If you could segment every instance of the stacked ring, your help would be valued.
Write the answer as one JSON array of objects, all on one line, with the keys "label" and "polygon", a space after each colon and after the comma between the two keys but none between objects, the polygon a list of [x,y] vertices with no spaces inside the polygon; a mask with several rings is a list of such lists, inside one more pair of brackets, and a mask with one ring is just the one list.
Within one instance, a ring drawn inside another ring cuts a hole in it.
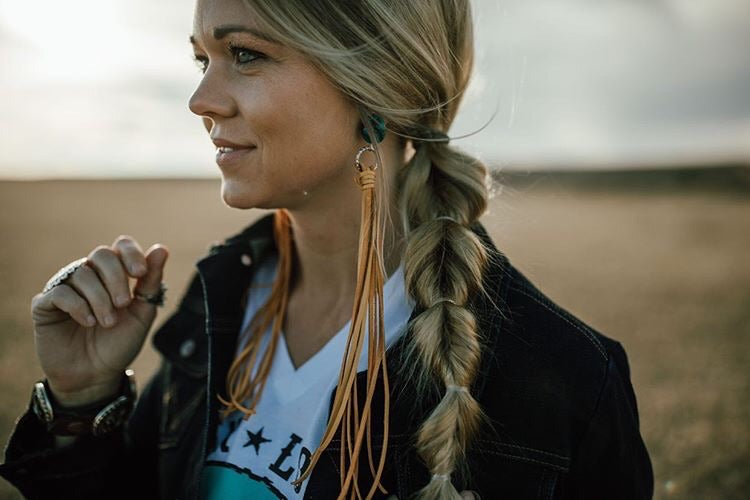
[{"label": "stacked ring", "polygon": [[134,290],[134,298],[159,306],[163,306],[165,298],[165,293],[167,289],[166,285],[161,281],[159,291],[153,294],[142,294]]}]

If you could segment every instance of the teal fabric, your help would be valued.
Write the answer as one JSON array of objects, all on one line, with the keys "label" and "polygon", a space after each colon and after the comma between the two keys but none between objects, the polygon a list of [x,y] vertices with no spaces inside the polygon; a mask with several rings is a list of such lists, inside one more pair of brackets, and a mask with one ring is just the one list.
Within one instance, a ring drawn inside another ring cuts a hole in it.
[{"label": "teal fabric", "polygon": [[246,469],[242,470],[218,464],[205,465],[202,473],[200,499],[205,500],[247,499],[260,500],[277,500],[285,497],[280,494],[276,494],[250,471]]}]

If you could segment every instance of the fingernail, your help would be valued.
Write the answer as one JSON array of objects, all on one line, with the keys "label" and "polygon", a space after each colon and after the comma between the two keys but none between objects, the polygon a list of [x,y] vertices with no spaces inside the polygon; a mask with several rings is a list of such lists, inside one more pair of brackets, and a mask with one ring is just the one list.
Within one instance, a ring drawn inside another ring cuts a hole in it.
[{"label": "fingernail", "polygon": [[134,264],[132,265],[131,266],[131,272],[134,274],[138,274],[142,273],[146,271],[146,268],[141,264]]},{"label": "fingernail", "polygon": [[123,306],[128,303],[128,298],[127,296],[121,295],[116,298],[116,304],[119,306]]},{"label": "fingernail", "polygon": [[110,315],[106,315],[104,319],[105,326],[111,326],[114,324],[115,320],[116,319],[112,316]]},{"label": "fingernail", "polygon": [[94,326],[96,323],[96,319],[93,315],[89,315],[86,319],[86,322],[87,326]]}]

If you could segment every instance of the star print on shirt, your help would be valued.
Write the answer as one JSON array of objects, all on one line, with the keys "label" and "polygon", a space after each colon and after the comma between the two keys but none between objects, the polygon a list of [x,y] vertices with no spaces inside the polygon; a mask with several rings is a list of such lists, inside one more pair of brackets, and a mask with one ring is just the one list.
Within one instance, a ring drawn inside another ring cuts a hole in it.
[{"label": "star print on shirt", "polygon": [[262,434],[264,427],[261,427],[259,431],[256,433],[246,430],[248,437],[248,442],[243,445],[244,448],[250,445],[254,446],[256,451],[256,455],[259,455],[259,448],[262,443],[267,442],[271,442],[271,440],[263,437]]}]

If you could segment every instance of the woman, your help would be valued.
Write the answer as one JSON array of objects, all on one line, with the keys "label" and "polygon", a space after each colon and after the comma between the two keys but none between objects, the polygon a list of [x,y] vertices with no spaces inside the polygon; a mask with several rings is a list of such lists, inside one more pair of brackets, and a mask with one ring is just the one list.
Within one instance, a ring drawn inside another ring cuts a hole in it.
[{"label": "woman", "polygon": [[[139,352],[165,294],[161,279],[168,252],[161,244],[146,250],[126,235],[62,270],[32,302],[38,357],[47,378],[35,386],[29,410],[17,421],[0,473],[30,497],[293,498],[590,498],[651,498],[653,483],[651,464],[639,432],[638,414],[623,346],[592,329],[550,301],[499,253],[478,219],[486,211],[490,186],[484,164],[451,146],[447,134],[469,80],[473,60],[471,11],[467,0],[424,2],[343,1],[197,0],[191,43],[204,74],[188,105],[200,117],[216,146],[224,203],[235,208],[276,209],[217,246],[197,263],[197,271],[175,314],[155,333],[154,344],[165,357],[130,414],[132,373],[124,371]],[[131,293],[127,277],[138,278]]]}]

